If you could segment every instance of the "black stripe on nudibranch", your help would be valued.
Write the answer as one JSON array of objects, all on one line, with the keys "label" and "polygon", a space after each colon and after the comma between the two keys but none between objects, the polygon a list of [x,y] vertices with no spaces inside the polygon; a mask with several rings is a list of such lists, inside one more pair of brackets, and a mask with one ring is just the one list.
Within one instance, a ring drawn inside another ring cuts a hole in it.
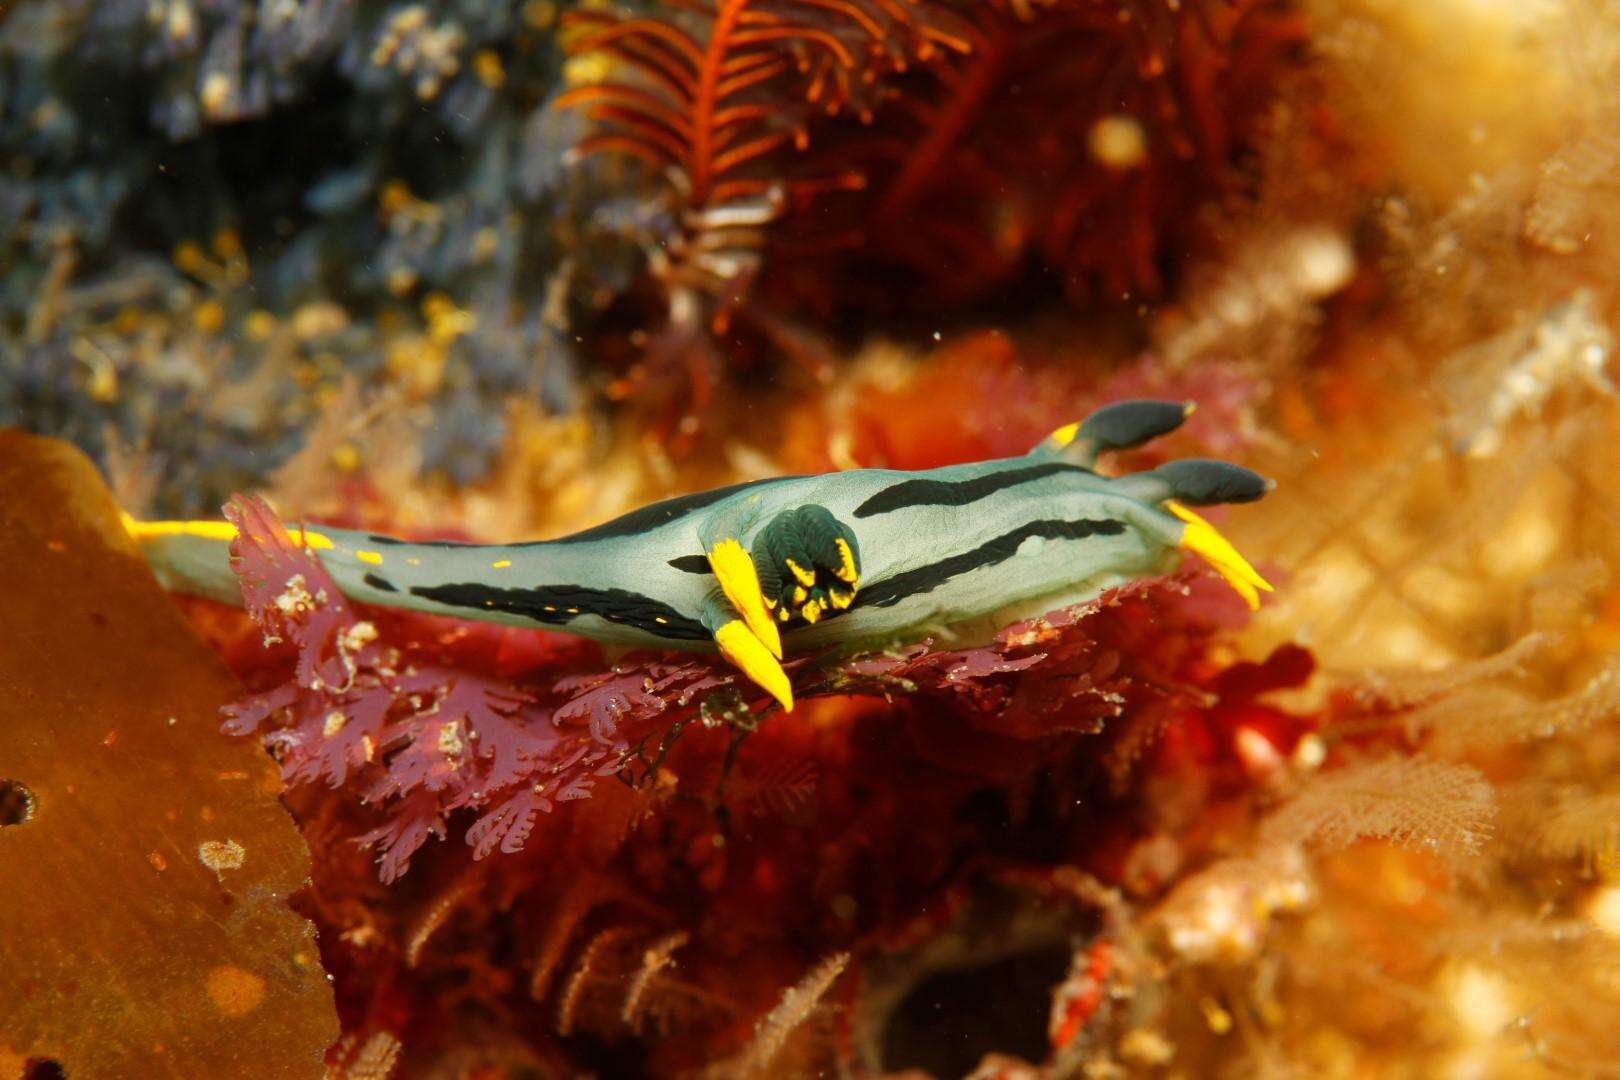
[{"label": "black stripe on nudibranch", "polygon": [[[705,508],[739,491],[777,479],[797,479],[796,476],[754,480],[675,497],[650,504],[599,525],[579,532],[549,540],[521,542],[502,546],[517,548],[562,545],[605,539],[638,535],[667,524],[691,512]],[[408,541],[380,535],[371,535],[367,538],[376,544],[387,545],[413,544],[424,547],[449,548],[477,546],[455,541]]]},{"label": "black stripe on nudibranch", "polygon": [[[683,516],[712,505],[737,492],[762,484],[780,480],[801,479],[795,476],[758,479],[675,497],[647,505],[597,526],[569,535],[548,540],[530,541],[501,545],[507,548],[527,548],[560,545],[639,535],[674,521]],[[368,540],[377,545],[410,545],[428,548],[460,548],[485,546],[456,541],[423,541],[405,540],[378,534],[368,534]],[[709,572],[706,563],[703,572]]]},{"label": "black stripe on nudibranch", "polygon": [[1064,462],[1047,462],[1035,465],[1001,471],[962,481],[944,481],[922,478],[905,480],[874,494],[853,511],[854,518],[865,518],[909,507],[928,506],[964,506],[1015,486],[1048,476],[1068,472],[1090,473],[1084,467]]},{"label": "black stripe on nudibranch", "polygon": [[1125,531],[1125,523],[1112,519],[1083,519],[1078,521],[1046,520],[1032,522],[965,552],[872,583],[859,593],[854,606],[889,607],[910,596],[926,593],[955,577],[984,567],[996,565],[1013,557],[1022,543],[1032,538],[1078,540],[1090,537],[1119,535]]},{"label": "black stripe on nudibranch", "polygon": [[380,591],[389,592],[398,592],[397,587],[390,582],[383,578],[371,573],[368,573],[363,576],[362,580],[364,584]]},{"label": "black stripe on nudibranch", "polygon": [[694,511],[705,508],[735,493],[760,484],[782,479],[796,479],[796,476],[755,480],[670,498],[638,509],[595,527],[550,541],[554,544],[567,544],[594,540],[638,535],[667,524]]},{"label": "black stripe on nudibranch", "polygon": [[616,588],[599,589],[582,586],[497,587],[475,582],[411,587],[410,594],[448,605],[482,611],[498,611],[523,617],[545,625],[563,626],[582,615],[593,614],[615,624],[626,625],[671,640],[708,640],[710,633],[698,620],[683,615],[674,607],[646,596]]},{"label": "black stripe on nudibranch", "polygon": [[392,546],[402,546],[407,545],[428,548],[456,548],[481,546],[470,542],[442,540],[410,540],[379,534],[367,534],[367,538],[373,545]]},{"label": "black stripe on nudibranch", "polygon": [[707,556],[702,554],[695,554],[678,557],[668,560],[667,564],[673,568],[687,573],[698,574],[712,574],[712,568]]}]

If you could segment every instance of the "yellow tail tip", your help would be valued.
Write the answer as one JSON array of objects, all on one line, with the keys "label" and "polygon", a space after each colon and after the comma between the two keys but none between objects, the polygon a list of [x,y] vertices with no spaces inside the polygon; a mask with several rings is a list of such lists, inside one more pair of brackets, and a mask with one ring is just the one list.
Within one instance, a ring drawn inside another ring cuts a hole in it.
[{"label": "yellow tail tip", "polygon": [[[140,521],[121,511],[121,519],[128,534],[138,543],[168,537],[190,537],[227,543],[234,541],[238,534],[236,527],[228,521],[182,520]],[[328,536],[300,525],[287,530],[294,540],[307,548],[317,550],[333,549],[334,543]]]},{"label": "yellow tail tip", "polygon": [[121,511],[122,520],[127,533],[137,541],[142,541],[171,536],[185,536],[229,542],[236,538],[237,529],[228,521],[140,521]]},{"label": "yellow tail tip", "polygon": [[791,682],[779,661],[742,620],[730,620],[715,631],[716,642],[723,656],[780,703],[785,712],[793,712],[794,703]]}]

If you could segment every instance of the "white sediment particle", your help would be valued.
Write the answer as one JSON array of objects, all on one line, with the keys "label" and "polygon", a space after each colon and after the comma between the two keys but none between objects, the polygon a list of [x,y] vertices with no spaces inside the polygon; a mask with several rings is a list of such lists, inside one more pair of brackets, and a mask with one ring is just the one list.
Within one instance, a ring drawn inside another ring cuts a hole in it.
[{"label": "white sediment particle", "polygon": [[461,726],[459,721],[453,721],[440,727],[438,739],[438,748],[441,753],[451,758],[460,755],[465,748],[465,742],[461,735]]},{"label": "white sediment particle", "polygon": [[340,639],[340,646],[347,652],[355,652],[377,640],[378,632],[374,624],[368,621],[360,621],[355,623],[342,632]]},{"label": "white sediment particle", "polygon": [[198,856],[201,862],[218,876],[224,870],[237,869],[244,865],[246,853],[245,848],[233,839],[228,839],[221,841],[205,841],[199,845]]},{"label": "white sediment particle", "polygon": [[313,609],[316,604],[308,589],[306,580],[301,573],[291,577],[281,593],[276,597],[274,602],[277,609],[284,615],[291,617],[299,615]]}]

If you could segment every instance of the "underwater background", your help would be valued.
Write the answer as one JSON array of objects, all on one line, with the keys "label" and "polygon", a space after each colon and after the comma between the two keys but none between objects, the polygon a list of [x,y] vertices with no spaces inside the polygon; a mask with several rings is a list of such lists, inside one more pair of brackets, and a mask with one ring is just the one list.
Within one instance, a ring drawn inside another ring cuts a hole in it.
[{"label": "underwater background", "polygon": [[[1604,0],[432,0],[0,0],[0,429],[0,963],[0,1076],[616,1077],[621,1076],[1608,1076],[1620,1070],[1620,429],[1613,351],[1620,283],[1620,5]],[[310,521],[426,539],[508,542],[562,536],[659,498],[741,480],[860,467],[915,469],[1018,453],[1105,403],[1137,396],[1198,403],[1176,435],[1110,463],[1122,473],[1193,455],[1244,463],[1278,482],[1263,502],[1210,515],[1277,587],[1253,616],[1196,562],[971,646],[936,640],[794,669],[802,707],[783,716],[707,658],[603,651],[575,638],[361,608],[331,594],[293,611],[279,601],[321,572],[282,527]],[[246,611],[161,591],[119,518],[219,518],[230,503]]]}]

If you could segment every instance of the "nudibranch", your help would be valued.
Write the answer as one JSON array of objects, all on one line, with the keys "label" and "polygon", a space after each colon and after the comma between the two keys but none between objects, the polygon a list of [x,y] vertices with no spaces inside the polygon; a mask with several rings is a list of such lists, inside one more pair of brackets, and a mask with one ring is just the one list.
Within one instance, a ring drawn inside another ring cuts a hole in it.
[{"label": "nudibranch", "polygon": [[[1111,478],[1094,471],[1099,453],[1136,447],[1179,426],[1192,407],[1176,401],[1117,402],[1055,432],[1026,455],[914,472],[868,469],[757,480],[657,502],[596,527],[558,539],[505,545],[402,541],[388,536],[326,527],[293,530],[349,597],[358,602],[563,631],[615,645],[717,650],[789,711],[794,703],[783,656],[836,648],[912,640],[932,634],[984,639],[1008,623],[1088,599],[1128,580],[1163,572],[1187,549],[1203,557],[1253,608],[1269,585],[1225,539],[1189,506],[1254,501],[1272,485],[1250,470],[1215,460],[1176,460],[1150,470]],[[240,599],[226,550],[235,528],[224,522],[130,520],[128,528],[167,587],[229,601]]]}]

